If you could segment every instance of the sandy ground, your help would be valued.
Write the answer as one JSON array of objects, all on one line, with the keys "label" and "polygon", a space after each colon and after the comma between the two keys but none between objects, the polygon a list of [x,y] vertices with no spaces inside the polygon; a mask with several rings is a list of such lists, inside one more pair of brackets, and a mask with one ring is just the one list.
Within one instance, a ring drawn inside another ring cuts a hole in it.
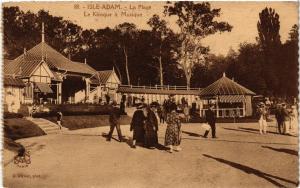
[{"label": "sandy ground", "polygon": [[[248,124],[217,124],[217,139],[208,138],[206,139],[201,136],[204,131],[199,124],[183,124],[182,151],[173,153],[157,149],[151,150],[140,147],[133,149],[126,143],[120,143],[114,140],[107,142],[101,133],[108,132],[109,127],[103,127],[70,131],[55,135],[50,135],[19,140],[31,153],[31,164],[25,168],[21,168],[11,162],[4,166],[4,186],[11,187],[73,187],[129,187],[133,188],[154,187],[246,187],[296,187],[298,180],[298,137],[278,135],[273,122],[268,129],[272,132],[265,135],[258,134],[257,124],[246,123]],[[165,125],[160,125],[159,138],[160,143],[164,144]],[[122,125],[122,132],[128,139],[132,135],[128,125]],[[117,137],[115,132],[113,137]]]}]

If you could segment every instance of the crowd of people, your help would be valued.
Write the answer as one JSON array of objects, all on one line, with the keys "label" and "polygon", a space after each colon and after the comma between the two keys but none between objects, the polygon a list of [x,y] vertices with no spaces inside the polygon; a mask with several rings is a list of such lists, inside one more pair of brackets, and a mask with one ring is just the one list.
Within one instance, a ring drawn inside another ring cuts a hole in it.
[{"label": "crowd of people", "polygon": [[[298,124],[298,113],[296,105],[288,105],[285,103],[277,103],[276,106],[275,111],[274,113],[277,125],[278,133],[284,135],[289,135],[297,132],[296,128]],[[268,125],[267,121],[270,114],[270,105],[269,105],[262,102],[258,105],[258,115],[259,130],[260,134],[267,134],[267,129]]]},{"label": "crowd of people", "polygon": [[[178,107],[173,96],[169,96],[169,99],[165,100],[163,105],[148,105],[144,103],[140,103],[134,113],[130,125],[130,130],[133,134],[132,135],[132,142],[131,147],[135,148],[138,146],[142,146],[151,149],[157,148],[160,145],[158,141],[158,135],[159,123],[166,124],[166,128],[165,135],[164,144],[170,153],[174,151],[180,151],[183,149],[180,147],[181,141],[181,118],[178,112]],[[110,124],[110,130],[106,137],[107,141],[111,141],[113,131],[116,127],[120,143],[124,141],[121,130],[120,125],[120,117],[123,111],[121,108],[126,100],[122,100],[122,105],[120,105],[120,109],[118,108],[116,103],[113,103],[113,108],[111,112],[109,120]],[[207,138],[209,131],[212,130],[212,138],[216,138],[216,126],[215,128],[216,117],[212,105],[209,110],[208,109],[205,116],[207,124],[209,127],[205,129],[204,137]],[[189,111],[187,102],[183,99],[182,102],[184,117],[183,119],[187,122],[189,121]]]},{"label": "crowd of people", "polygon": [[[137,109],[134,113],[130,125],[130,129],[133,133],[132,140],[132,148],[136,148],[137,145],[152,149],[159,147],[158,138],[158,119],[155,113],[157,108],[158,115],[162,123],[166,122],[167,126],[165,136],[165,141],[164,145],[168,147],[171,154],[174,151],[180,151],[181,135],[181,121],[179,115],[176,111],[178,107],[171,96],[168,100],[166,100],[162,108],[158,108],[153,105],[146,105],[144,102],[137,106]],[[110,123],[110,130],[107,136],[107,141],[110,141],[114,130],[116,127],[120,143],[124,141],[121,131],[119,121],[121,113],[122,113],[115,103],[109,119]]]}]

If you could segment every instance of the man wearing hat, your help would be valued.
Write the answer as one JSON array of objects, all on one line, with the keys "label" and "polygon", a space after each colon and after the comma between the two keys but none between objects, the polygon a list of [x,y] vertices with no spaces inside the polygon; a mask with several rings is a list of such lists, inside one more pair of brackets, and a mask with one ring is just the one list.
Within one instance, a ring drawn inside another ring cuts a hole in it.
[{"label": "man wearing hat", "polygon": [[133,139],[132,148],[136,148],[136,142],[139,143],[143,144],[144,142],[144,137],[145,133],[144,126],[144,122],[146,118],[143,110],[146,106],[147,105],[141,104],[138,107],[137,105],[137,110],[134,112],[130,126],[130,131],[133,131]]},{"label": "man wearing hat", "polygon": [[[216,116],[214,110],[213,112],[214,106],[212,105],[210,105],[210,108],[206,111],[205,112],[205,118],[206,122],[210,125],[212,132],[212,138],[216,138],[216,125],[215,127],[216,120]],[[204,136],[206,139],[209,132],[209,130],[206,130],[205,134],[204,135]]]},{"label": "man wearing hat", "polygon": [[258,111],[259,117],[259,130],[260,134],[266,134],[267,132],[267,110],[264,103],[261,102],[259,105]]},{"label": "man wearing hat", "polygon": [[107,137],[107,141],[110,141],[115,127],[116,127],[120,143],[121,142],[123,142],[123,138],[120,127],[120,122],[121,112],[119,108],[117,107],[117,103],[114,101],[112,104],[112,106],[109,118],[110,126],[110,130]]},{"label": "man wearing hat", "polygon": [[284,122],[283,111],[282,104],[277,104],[277,106],[275,112],[275,118],[277,122],[278,129],[278,133],[281,134],[283,134],[283,126]]}]

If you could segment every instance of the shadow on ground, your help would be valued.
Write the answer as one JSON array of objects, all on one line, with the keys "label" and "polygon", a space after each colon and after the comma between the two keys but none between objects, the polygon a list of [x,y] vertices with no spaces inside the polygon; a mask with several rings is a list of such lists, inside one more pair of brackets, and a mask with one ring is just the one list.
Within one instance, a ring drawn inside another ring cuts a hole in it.
[{"label": "shadow on ground", "polygon": [[200,136],[204,137],[203,136],[199,134],[186,131],[182,131],[182,133],[184,133],[190,136],[197,137],[202,137]]},{"label": "shadow on ground", "polygon": [[290,149],[282,148],[276,148],[268,146],[261,146],[262,148],[266,148],[274,151],[281,152],[293,155],[298,156],[298,151]]},{"label": "shadow on ground", "polygon": [[237,169],[242,171],[248,174],[253,174],[268,181],[274,185],[280,187],[287,187],[276,181],[272,179],[275,179],[292,184],[297,186],[298,184],[298,182],[293,181],[277,176],[262,172],[262,171],[249,167],[248,166],[237,163],[227,160],[220,158],[215,157],[205,154],[202,155],[205,157],[210,158],[222,163],[230,166]]}]

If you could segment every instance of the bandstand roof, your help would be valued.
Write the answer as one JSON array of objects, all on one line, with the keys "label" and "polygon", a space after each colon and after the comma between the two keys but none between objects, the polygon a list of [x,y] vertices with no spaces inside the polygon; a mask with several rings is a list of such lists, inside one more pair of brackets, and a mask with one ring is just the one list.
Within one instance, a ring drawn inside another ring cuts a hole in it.
[{"label": "bandstand roof", "polygon": [[234,81],[226,77],[225,73],[224,73],[222,78],[221,78],[213,83],[202,90],[201,89],[200,95],[204,97],[216,96],[227,95],[255,95],[255,93],[241,85]]}]

